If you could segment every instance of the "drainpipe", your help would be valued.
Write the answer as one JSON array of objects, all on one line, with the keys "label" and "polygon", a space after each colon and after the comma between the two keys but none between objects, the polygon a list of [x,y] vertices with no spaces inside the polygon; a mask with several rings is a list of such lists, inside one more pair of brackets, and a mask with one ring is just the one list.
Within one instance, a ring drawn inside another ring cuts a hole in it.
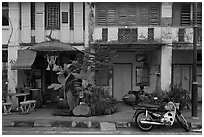
[{"label": "drainpipe", "polygon": [[197,2],[195,2],[194,5],[194,24],[193,28],[194,30],[193,45],[193,64],[192,73],[193,71],[192,76],[192,117],[197,117],[197,108],[198,100],[197,85],[198,85],[196,77],[197,75],[197,69],[196,71],[197,65],[197,26],[198,28],[197,23]]}]

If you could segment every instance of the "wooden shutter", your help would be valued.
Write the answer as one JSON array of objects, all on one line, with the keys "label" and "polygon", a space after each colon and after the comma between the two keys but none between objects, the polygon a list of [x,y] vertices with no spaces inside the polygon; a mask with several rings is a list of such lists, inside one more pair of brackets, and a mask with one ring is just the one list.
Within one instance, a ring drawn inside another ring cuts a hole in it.
[{"label": "wooden shutter", "polygon": [[182,4],[181,7],[181,25],[184,26],[188,25],[189,27],[190,23],[190,4]]},{"label": "wooden shutter", "polygon": [[107,25],[115,25],[116,23],[116,7],[114,6],[108,6],[107,13]]},{"label": "wooden shutter", "polygon": [[128,25],[128,6],[123,4],[120,4],[118,7],[118,21],[119,25]]},{"label": "wooden shutter", "polygon": [[197,23],[198,25],[202,25],[202,3],[198,3],[197,14]]},{"label": "wooden shutter", "polygon": [[139,11],[140,15],[139,18],[140,20],[139,25],[149,25],[149,16],[148,5],[143,3],[144,4],[140,4],[139,7]]},{"label": "wooden shutter", "polygon": [[129,21],[129,25],[137,25],[138,19],[137,14],[136,16],[137,13],[137,9],[136,4],[131,4],[133,5],[129,5],[128,17]]},{"label": "wooden shutter", "polygon": [[97,16],[98,25],[106,25],[106,7],[104,6],[102,7],[98,7],[98,18]]},{"label": "wooden shutter", "polygon": [[160,23],[160,10],[159,12],[160,8],[158,4],[150,4],[150,25],[159,25]]}]

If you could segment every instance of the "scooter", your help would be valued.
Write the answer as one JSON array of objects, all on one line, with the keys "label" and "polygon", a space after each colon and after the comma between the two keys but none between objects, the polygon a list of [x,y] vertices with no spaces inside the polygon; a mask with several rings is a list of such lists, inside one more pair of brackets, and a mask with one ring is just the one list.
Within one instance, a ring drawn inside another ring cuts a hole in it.
[{"label": "scooter", "polygon": [[[135,118],[135,123],[140,130],[145,131],[149,131],[155,126],[172,126],[176,119],[185,130],[187,132],[189,132],[191,128],[191,126],[190,122],[187,122],[184,117],[180,111],[178,107],[174,102],[170,101],[166,102],[165,101],[164,105],[158,106],[159,105],[141,104],[137,104],[137,107],[134,107],[135,111],[134,112],[133,118]],[[159,99],[155,97],[154,100],[155,100]]]}]

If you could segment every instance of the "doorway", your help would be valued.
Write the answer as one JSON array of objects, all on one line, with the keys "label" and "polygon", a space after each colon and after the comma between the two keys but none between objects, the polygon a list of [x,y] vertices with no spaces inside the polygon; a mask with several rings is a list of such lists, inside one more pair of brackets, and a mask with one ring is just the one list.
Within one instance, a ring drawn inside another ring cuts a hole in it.
[{"label": "doorway", "polygon": [[190,65],[173,65],[173,83],[174,85],[178,85],[181,84],[181,87],[186,90],[191,91],[191,85],[192,77],[191,79],[192,73],[192,66]]},{"label": "doorway", "polygon": [[122,97],[126,94],[128,94],[128,91],[132,90],[132,64],[128,63],[130,64],[125,64],[121,63],[123,64],[114,64],[114,68],[113,81],[113,97],[118,101],[122,101]]}]

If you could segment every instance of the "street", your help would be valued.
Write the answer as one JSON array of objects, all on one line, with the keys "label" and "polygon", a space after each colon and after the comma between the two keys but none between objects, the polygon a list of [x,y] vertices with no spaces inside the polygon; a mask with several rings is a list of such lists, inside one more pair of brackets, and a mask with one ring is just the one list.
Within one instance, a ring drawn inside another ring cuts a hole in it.
[{"label": "street", "polygon": [[20,127],[3,127],[2,130],[2,135],[91,135],[97,134],[102,135],[200,135],[203,133],[199,132],[185,132],[182,128],[166,127],[155,128],[149,132],[143,132],[141,131],[137,128],[117,128],[117,130],[115,131],[102,131],[98,128],[99,129],[89,128],[91,129],[85,128],[71,128],[53,127],[46,127],[40,128],[34,127],[36,128]]}]

